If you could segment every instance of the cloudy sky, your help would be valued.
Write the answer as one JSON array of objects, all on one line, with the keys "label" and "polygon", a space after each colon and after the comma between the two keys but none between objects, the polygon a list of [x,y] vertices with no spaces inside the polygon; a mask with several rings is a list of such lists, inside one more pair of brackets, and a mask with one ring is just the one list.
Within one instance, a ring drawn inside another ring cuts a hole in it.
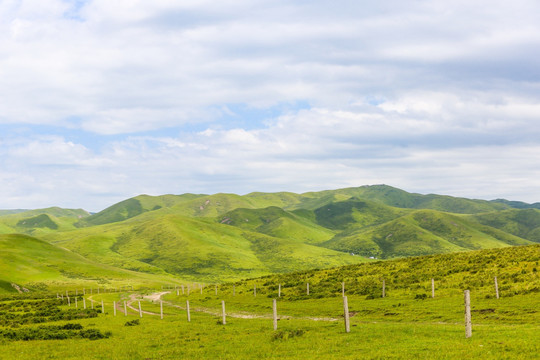
[{"label": "cloudy sky", "polygon": [[536,0],[412,1],[223,0],[219,1],[191,0],[0,0],[0,208],[73,207],[96,211],[137,194],[186,193],[308,191],[384,183],[412,192],[444,194],[485,199],[504,198],[529,202],[540,201],[540,5]]}]

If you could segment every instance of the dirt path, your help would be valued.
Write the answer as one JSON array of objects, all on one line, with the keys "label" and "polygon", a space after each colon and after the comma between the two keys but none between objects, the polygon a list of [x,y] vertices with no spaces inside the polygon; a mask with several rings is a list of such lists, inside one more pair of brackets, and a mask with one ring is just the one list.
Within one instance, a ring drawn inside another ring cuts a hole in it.
[{"label": "dirt path", "polygon": [[[268,315],[255,314],[247,312],[226,312],[227,317],[246,319],[272,319],[272,315],[268,314]],[[340,319],[328,317],[295,317],[283,315],[278,317],[278,319],[300,319],[316,321],[337,321]],[[201,312],[216,316],[221,316],[221,311],[203,307],[190,307],[190,311]],[[160,300],[163,295],[171,292],[164,292],[160,293],[155,293],[151,295],[144,297],[147,298],[151,298],[156,300]],[[163,301],[163,304],[184,310],[187,308],[184,306],[177,305],[169,301]]]},{"label": "dirt path", "polygon": [[[126,302],[127,308],[138,314],[139,313],[138,304],[136,308],[133,303],[141,300],[147,300],[152,302],[163,301],[164,306],[165,305],[183,310],[187,310],[185,306],[178,305],[166,300],[162,300],[163,295],[170,293],[170,291],[164,291],[142,296],[142,299],[139,294],[130,294],[129,298]],[[227,317],[246,319],[272,319],[272,315],[268,314],[257,314],[246,312],[226,312]],[[318,321],[338,321],[338,318],[326,317],[295,317],[284,315],[280,315],[277,319],[292,319]],[[190,307],[190,310],[196,312],[200,312],[216,316],[221,316],[221,311],[204,307]],[[124,313],[123,303],[119,301],[116,303],[117,309]],[[159,316],[161,314],[143,310],[142,313],[148,315]],[[87,299],[93,302],[97,302],[91,296]]]}]

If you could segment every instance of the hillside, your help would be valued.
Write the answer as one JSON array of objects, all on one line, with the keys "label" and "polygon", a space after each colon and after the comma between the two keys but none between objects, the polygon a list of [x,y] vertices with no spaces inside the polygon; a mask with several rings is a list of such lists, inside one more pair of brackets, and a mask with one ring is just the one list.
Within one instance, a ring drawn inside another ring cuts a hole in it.
[{"label": "hillside", "polygon": [[212,195],[194,194],[151,196],[143,195],[122,201],[92,215],[82,210],[52,208],[19,212],[11,211],[0,217],[0,233],[21,233],[41,238],[70,250],[94,262],[129,270],[162,276],[171,274],[187,279],[199,279],[207,281],[224,281],[276,273],[344,265],[375,259],[386,259],[532,244],[540,240],[540,210],[526,208],[524,203],[476,200],[437,195],[412,194],[385,184],[298,194],[287,192],[239,195],[221,193]]},{"label": "hillside", "polygon": [[41,236],[53,232],[71,230],[76,228],[73,224],[90,215],[87,211],[80,209],[65,209],[57,207],[18,211],[6,211],[0,214],[0,234],[21,233],[36,236]]},{"label": "hillside", "polygon": [[218,223],[214,221],[173,215],[153,216],[153,214],[145,214],[140,218],[134,218],[128,221],[54,234],[46,237],[47,240],[78,253],[90,259],[123,268],[154,273],[162,271],[186,278],[219,281],[249,277],[278,272],[282,272],[319,267],[335,266],[363,261],[361,257],[354,257],[344,253],[307,244],[301,241],[270,236],[244,229]]},{"label": "hillside", "polygon": [[314,270],[285,274],[270,275],[260,278],[236,282],[236,286],[251,289],[256,283],[258,293],[264,296],[277,297],[277,284],[282,284],[282,297],[289,300],[298,300],[310,298],[306,294],[306,283],[309,282],[312,296],[318,298],[341,296],[341,283],[345,282],[346,293],[350,295],[360,295],[372,299],[381,297],[382,280],[386,279],[386,296],[405,296],[425,298],[431,294],[431,279],[435,279],[437,296],[462,295],[463,289],[470,289],[478,297],[491,298],[495,297],[493,284],[494,276],[498,277],[499,289],[503,297],[509,297],[521,294],[540,294],[540,245],[521,246],[426,256],[373,262],[323,270]]},{"label": "hillside", "polygon": [[385,259],[394,257],[413,256],[461,251],[533,244],[533,242],[496,229],[480,226],[474,222],[468,221],[466,217],[430,210],[420,210],[374,227],[354,227],[337,235],[332,239],[322,244],[322,246],[341,251],[353,252],[365,256]]},{"label": "hillside", "polygon": [[149,284],[169,283],[174,280],[168,276],[159,277],[112,267],[90,261],[79,255],[46,242],[26,235],[0,235],[0,285],[0,292],[12,292],[16,290],[10,285],[13,283],[31,290],[37,290],[61,288],[68,286],[94,286],[98,285],[112,287],[130,284]]}]

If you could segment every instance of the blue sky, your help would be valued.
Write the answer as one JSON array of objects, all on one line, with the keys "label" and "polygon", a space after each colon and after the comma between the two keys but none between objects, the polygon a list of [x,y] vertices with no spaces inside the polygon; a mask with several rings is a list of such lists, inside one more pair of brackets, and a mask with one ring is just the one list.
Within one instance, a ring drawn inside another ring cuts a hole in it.
[{"label": "blue sky", "polygon": [[301,192],[384,183],[410,191],[488,199],[503,198],[533,202],[540,201],[540,38],[540,5],[534,1],[388,1],[377,3],[362,1],[140,1],[0,0],[0,208],[34,208],[60,206],[98,211],[118,201],[140,194],[288,191]]}]

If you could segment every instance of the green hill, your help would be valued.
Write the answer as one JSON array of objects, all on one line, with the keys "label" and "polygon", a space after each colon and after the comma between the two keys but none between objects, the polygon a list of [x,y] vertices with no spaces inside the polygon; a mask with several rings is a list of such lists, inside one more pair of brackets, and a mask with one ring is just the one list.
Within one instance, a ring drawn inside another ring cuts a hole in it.
[{"label": "green hill", "polygon": [[327,240],[333,237],[335,233],[331,230],[319,225],[312,221],[303,214],[286,211],[277,207],[274,206],[262,209],[237,209],[227,213],[219,217],[221,223],[280,238],[289,239],[310,244],[317,244]]},{"label": "green hill", "polygon": [[143,195],[122,201],[92,215],[82,210],[52,208],[19,212],[10,210],[0,216],[0,233],[21,233],[41,238],[68,249],[96,263],[159,276],[171,274],[185,278],[221,281],[257,276],[272,273],[343,265],[365,261],[365,257],[385,259],[531,244],[540,241],[540,210],[528,209],[526,205],[503,201],[475,200],[430,194],[424,195],[411,193],[385,185],[374,185],[299,194],[287,192],[239,195],[221,193],[212,195],[192,194],[155,196]]},{"label": "green hill", "polygon": [[494,212],[476,215],[471,218],[484,225],[501,230],[507,233],[536,242],[540,242],[540,210],[535,209],[513,210],[515,209],[498,212]]},{"label": "green hill", "polygon": [[0,216],[0,234],[22,233],[34,236],[41,236],[52,232],[61,231],[65,231],[75,229],[74,223],[88,216],[89,213],[81,209],[65,209],[57,207],[50,208],[9,212]]},{"label": "green hill", "polygon": [[504,232],[480,226],[474,222],[468,221],[466,217],[429,210],[420,210],[410,214],[371,228],[357,227],[341,233],[321,245],[337,250],[351,252],[366,256],[385,259],[394,257],[413,256],[451,252],[532,244],[532,242]]},{"label": "green hill", "polygon": [[344,201],[330,203],[314,211],[317,223],[322,226],[336,230],[344,230],[352,226],[357,227],[367,227],[387,222],[397,218],[406,213],[405,211],[369,201],[361,200],[357,198],[351,198]]},{"label": "green hill", "polygon": [[86,217],[76,224],[81,227],[91,226],[123,221],[148,212],[157,211],[164,214],[172,213],[184,216],[195,217],[216,217],[238,208],[257,209],[275,206],[287,210],[315,210],[329,204],[348,200],[354,198],[399,208],[420,209],[432,209],[456,213],[472,214],[510,208],[511,206],[505,203],[476,200],[431,194],[425,195],[411,193],[385,185],[375,185],[333,190],[296,194],[288,192],[268,193],[255,192],[242,196],[234,194],[218,194],[210,195],[192,194],[153,196],[143,195],[128,199],[113,205],[93,215]]},{"label": "green hill", "polygon": [[161,277],[138,273],[101,264],[90,261],[77,254],[44,241],[25,235],[0,235],[0,285],[0,292],[13,291],[7,284],[15,283],[31,290],[53,289],[69,286],[104,286],[113,287],[125,284],[148,284],[171,283],[172,278],[165,275]]},{"label": "green hill", "polygon": [[17,227],[24,228],[48,228],[52,230],[58,229],[58,224],[52,220],[50,216],[46,214],[42,214],[29,218],[23,219],[17,222]]},{"label": "green hill", "polygon": [[76,224],[77,226],[82,227],[92,226],[105,224],[123,221],[147,212],[154,211],[165,208],[169,208],[178,203],[186,202],[201,196],[203,195],[187,194],[181,195],[168,195],[156,196],[142,195],[119,202],[97,213],[83,219]]},{"label": "green hill", "polygon": [[134,218],[127,221],[50,235],[46,239],[91,259],[115,266],[141,271],[156,273],[163,271],[186,278],[216,280],[236,279],[261,275],[276,272],[282,272],[319,267],[335,266],[359,262],[363,259],[329,249],[313,246],[298,240],[275,237],[225,224],[217,223],[215,219],[205,219],[191,218],[175,215],[152,216],[148,213],[141,217]]}]

